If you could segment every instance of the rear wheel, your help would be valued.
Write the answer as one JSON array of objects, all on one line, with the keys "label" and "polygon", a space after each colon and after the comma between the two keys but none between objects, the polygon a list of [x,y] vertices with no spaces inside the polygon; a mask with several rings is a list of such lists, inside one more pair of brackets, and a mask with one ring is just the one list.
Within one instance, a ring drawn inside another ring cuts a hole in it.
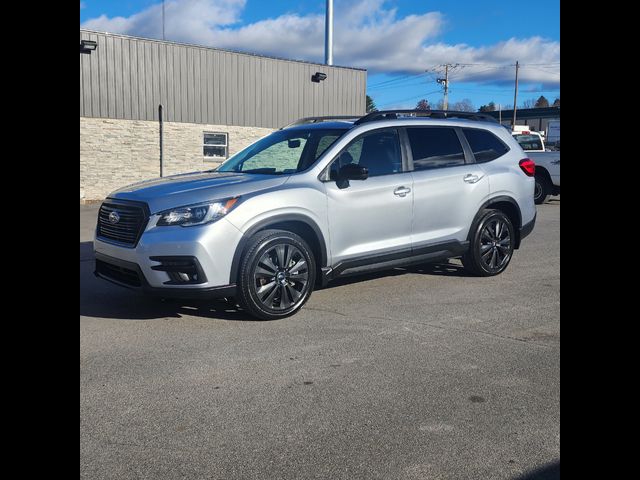
[{"label": "rear wheel", "polygon": [[301,237],[291,232],[279,230],[265,230],[256,234],[250,239],[241,264],[238,282],[238,300],[242,307],[254,317],[267,320],[286,317],[300,309],[310,296],[315,282],[315,261],[309,247]]},{"label": "rear wheel", "polygon": [[467,271],[478,276],[492,276],[502,273],[507,267],[512,257],[514,246],[515,233],[514,228],[508,216],[499,210],[487,209],[482,214],[473,233],[468,251],[462,258],[463,265]]},{"label": "rear wheel", "polygon": [[540,174],[536,174],[535,179],[534,200],[535,204],[541,204],[545,202],[548,198],[551,193],[551,184],[546,176]]}]

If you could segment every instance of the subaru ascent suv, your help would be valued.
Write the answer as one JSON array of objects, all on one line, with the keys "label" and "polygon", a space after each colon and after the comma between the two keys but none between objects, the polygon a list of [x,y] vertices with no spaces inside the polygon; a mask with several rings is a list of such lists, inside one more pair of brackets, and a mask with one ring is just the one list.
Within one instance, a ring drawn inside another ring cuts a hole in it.
[{"label": "subaru ascent suv", "polygon": [[315,288],[342,276],[461,257],[463,267],[476,276],[494,276],[504,271],[522,240],[533,230],[537,211],[533,200],[535,167],[508,130],[489,117],[476,113],[402,110],[374,112],[362,117],[318,117],[302,119],[257,141],[212,170],[171,176],[137,183],[111,193],[100,207],[95,238],[96,275],[113,283],[166,297],[234,298],[252,317],[274,319],[291,315],[303,306]]}]

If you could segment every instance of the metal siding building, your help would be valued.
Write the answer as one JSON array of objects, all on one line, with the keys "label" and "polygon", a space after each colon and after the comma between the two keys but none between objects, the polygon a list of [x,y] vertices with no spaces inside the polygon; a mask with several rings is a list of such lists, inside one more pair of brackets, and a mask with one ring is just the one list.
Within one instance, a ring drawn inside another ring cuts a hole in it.
[{"label": "metal siding building", "polygon": [[[172,122],[278,128],[301,117],[328,115],[361,115],[365,113],[366,74],[364,70],[273,58],[184,44],[90,31],[80,29],[80,40],[95,40],[99,46],[90,54],[80,54],[80,117],[134,120],[158,120],[158,105],[163,104],[165,121]],[[324,81],[312,82],[311,77],[317,70],[328,75]]]},{"label": "metal siding building", "polygon": [[[560,107],[544,107],[540,108],[517,109],[516,114],[516,125],[526,125],[537,131],[546,131],[549,121],[554,120],[560,120]],[[513,109],[510,110],[483,112],[497,119],[501,116],[502,125],[510,126],[513,116]]]},{"label": "metal siding building", "polygon": [[[160,127],[158,107],[163,106],[162,147],[162,173],[166,175],[211,169],[227,158],[275,129],[303,117],[330,115],[364,115],[366,107],[366,70],[274,58],[185,44],[90,31],[80,29],[80,40],[96,41],[98,47],[90,52],[80,49],[80,201],[104,199],[111,191],[135,182],[160,176]],[[326,75],[325,81],[313,82],[312,77],[317,71]]]}]

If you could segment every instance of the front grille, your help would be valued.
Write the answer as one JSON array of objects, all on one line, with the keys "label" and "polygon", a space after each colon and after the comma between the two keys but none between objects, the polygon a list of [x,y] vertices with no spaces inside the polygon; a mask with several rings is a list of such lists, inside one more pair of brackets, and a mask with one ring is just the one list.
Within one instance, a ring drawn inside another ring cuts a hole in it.
[{"label": "front grille", "polygon": [[[140,205],[125,203],[106,201],[100,207],[98,218],[97,233],[98,237],[119,243],[127,246],[134,247],[137,243],[148,220],[144,208]],[[110,220],[110,216],[114,211],[120,219],[115,223]]]},{"label": "front grille", "polygon": [[133,287],[141,287],[141,282],[140,277],[136,271],[119,266],[96,259],[96,273],[102,276]]}]

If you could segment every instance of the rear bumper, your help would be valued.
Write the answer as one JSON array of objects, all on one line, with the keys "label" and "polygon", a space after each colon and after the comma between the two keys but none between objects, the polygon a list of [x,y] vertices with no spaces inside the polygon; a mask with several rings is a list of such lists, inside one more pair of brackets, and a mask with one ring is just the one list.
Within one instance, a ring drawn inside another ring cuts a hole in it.
[{"label": "rear bumper", "polygon": [[208,299],[231,297],[235,296],[236,290],[236,285],[234,284],[211,287],[194,288],[158,287],[152,287],[148,282],[138,264],[95,252],[96,263],[94,273],[96,277],[103,279],[123,287],[139,291],[146,294],[168,298],[186,298],[191,299],[195,298]]}]

